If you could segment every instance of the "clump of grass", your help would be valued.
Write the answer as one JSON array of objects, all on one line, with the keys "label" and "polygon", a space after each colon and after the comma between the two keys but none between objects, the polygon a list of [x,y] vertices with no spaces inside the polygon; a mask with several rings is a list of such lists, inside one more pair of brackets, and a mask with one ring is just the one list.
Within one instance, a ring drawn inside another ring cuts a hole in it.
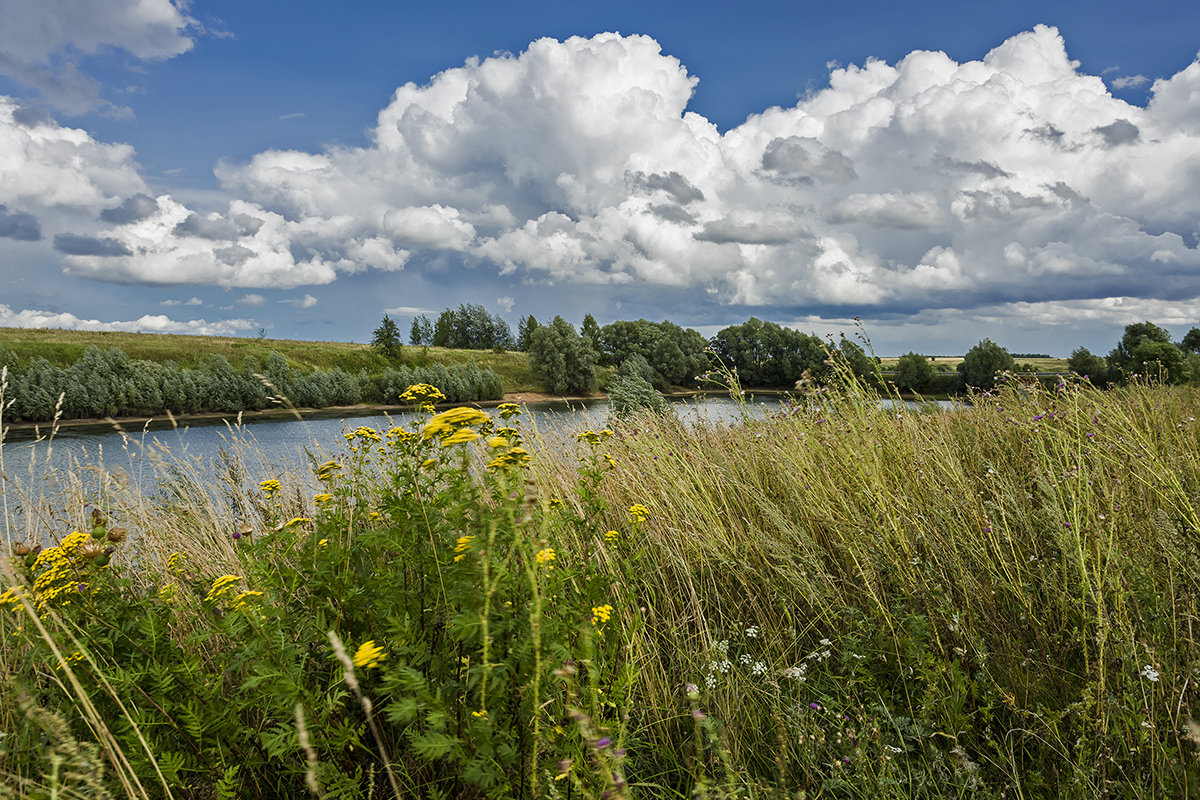
[{"label": "clump of grass", "polygon": [[[37,606],[39,567],[17,562],[8,583],[31,602],[0,614],[1,707],[16,708],[18,690],[67,722],[77,742],[109,741],[74,709],[85,696],[112,733],[111,772],[163,796],[688,797],[1186,796],[1200,790],[1194,715],[1200,470],[1200,396],[1195,389],[1137,385],[1105,394],[1069,381],[1050,389],[1014,381],[958,411],[931,414],[884,408],[849,377],[836,390],[818,389],[770,418],[729,425],[648,414],[553,446],[516,425],[515,409],[427,411],[408,427],[348,429],[345,451],[291,469],[256,463],[252,446],[234,444],[219,487],[201,485],[186,462],[169,463],[156,493],[112,479],[74,484],[72,524],[94,520],[82,502],[129,531],[106,566],[76,564],[84,590]],[[41,782],[50,768],[34,720],[0,714],[9,772]],[[55,666],[73,653],[79,689],[68,689]]]}]

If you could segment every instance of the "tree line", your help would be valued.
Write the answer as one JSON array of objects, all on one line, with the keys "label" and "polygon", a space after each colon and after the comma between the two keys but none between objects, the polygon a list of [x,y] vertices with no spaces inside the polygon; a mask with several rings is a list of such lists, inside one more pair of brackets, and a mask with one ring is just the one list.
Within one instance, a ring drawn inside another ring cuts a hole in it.
[{"label": "tree line", "polygon": [[132,359],[119,348],[102,348],[92,345],[68,368],[59,367],[37,356],[22,365],[15,354],[0,348],[0,367],[7,367],[4,417],[20,422],[46,422],[57,416],[64,419],[162,415],[261,410],[287,401],[298,407],[318,408],[363,403],[394,403],[410,384],[427,383],[436,386],[452,401],[497,400],[504,393],[497,373],[471,364],[388,367],[380,374],[350,373],[338,368],[303,372],[291,365],[283,355],[273,351],[264,363],[249,355],[237,370],[223,355],[212,354],[197,368],[182,368],[174,363]]}]

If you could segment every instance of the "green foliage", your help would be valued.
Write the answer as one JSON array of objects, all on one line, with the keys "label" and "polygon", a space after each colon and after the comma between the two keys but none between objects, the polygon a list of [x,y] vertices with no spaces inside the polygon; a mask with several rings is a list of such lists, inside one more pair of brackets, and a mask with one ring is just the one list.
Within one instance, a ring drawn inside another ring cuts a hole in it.
[{"label": "green foliage", "polygon": [[380,324],[372,333],[371,346],[382,356],[390,361],[399,360],[403,354],[403,347],[398,325],[385,314]]},{"label": "green foliage", "polygon": [[428,318],[424,314],[414,318],[410,328],[410,344],[417,346],[428,346],[433,344],[433,327]]},{"label": "green foliage", "polygon": [[[607,388],[613,412],[618,418],[626,418],[642,410],[648,410],[658,413],[664,413],[669,407],[664,397],[654,389],[650,382],[638,374],[618,374],[609,383]],[[633,355],[626,363],[638,357]]]},{"label": "green foliage", "polygon": [[1191,353],[1200,354],[1200,328],[1193,327],[1185,335],[1181,341],[1180,346],[1185,350]]},{"label": "green foliage", "polygon": [[[628,721],[616,712],[629,704],[631,648],[642,625],[636,600],[598,571],[596,553],[605,552],[636,567],[639,554],[600,532],[605,505],[595,490],[612,465],[604,447],[612,432],[581,436],[576,499],[568,509],[525,488],[529,464],[513,405],[496,418],[462,407],[381,432],[363,426],[348,434],[346,452],[315,470],[320,490],[310,517],[288,519],[279,482],[262,484],[257,531],[234,539],[236,568],[225,576],[172,554],[159,581],[136,583],[138,556],[121,566],[100,566],[88,534],[74,533],[23,573],[25,587],[5,594],[0,607],[6,674],[0,701],[34,697],[4,768],[42,764],[38,737],[27,734],[49,714],[78,719],[72,697],[38,676],[59,669],[51,644],[58,648],[141,785],[168,789],[177,797],[301,797],[313,779],[331,796],[369,797],[364,768],[398,794],[507,798],[536,797],[561,772],[584,796],[599,796],[621,778]],[[17,593],[28,598],[53,634],[39,635]],[[47,575],[64,568],[69,590],[51,597]],[[622,526],[631,540],[639,522]],[[92,778],[104,790],[103,771]],[[96,514],[102,538],[109,532]]]},{"label": "green foliage", "polygon": [[751,317],[746,323],[721,329],[712,342],[712,349],[718,358],[736,371],[742,384],[748,387],[791,388],[803,378],[821,382],[830,377],[829,353],[823,342],[817,337]]},{"label": "green foliage", "polygon": [[438,347],[479,350],[486,350],[498,347],[503,350],[514,349],[516,344],[508,325],[499,314],[492,315],[481,306],[476,304],[460,304],[457,309],[446,309],[438,318],[433,328],[431,344]]},{"label": "green foliage", "polygon": [[914,392],[927,392],[934,376],[933,366],[927,357],[910,351],[899,358],[896,368],[894,380],[897,387],[903,391]]},{"label": "green foliage", "polygon": [[599,385],[595,350],[559,315],[549,325],[539,327],[531,334],[528,352],[531,367],[543,383],[547,391],[558,394],[589,394],[596,391]]},{"label": "green foliage", "polygon": [[671,322],[653,323],[643,319],[635,321],[617,321],[600,329],[599,336],[601,363],[614,366],[622,364],[630,357],[636,355],[644,359],[656,374],[647,380],[661,389],[669,385],[684,386],[696,386],[696,378],[709,369],[708,342],[696,330],[682,328]]},{"label": "green foliage", "polygon": [[958,365],[957,370],[963,385],[986,391],[993,388],[1000,373],[1006,371],[1015,371],[1016,365],[1014,360],[1007,350],[988,339],[984,339],[968,351],[962,363]]},{"label": "green foliage", "polygon": [[1169,331],[1147,321],[1127,325],[1120,340],[1108,357],[1109,370],[1108,379],[1114,382],[1123,382],[1133,375],[1141,375],[1152,380],[1160,380],[1176,384],[1187,382],[1192,376],[1191,367],[1183,350],[1171,343]]},{"label": "green foliage", "polygon": [[533,315],[531,315],[521,317],[518,327],[518,336],[516,345],[516,349],[524,352],[528,351],[532,335],[541,325]]},{"label": "green foliage", "polygon": [[1095,386],[1102,386],[1107,383],[1108,365],[1104,358],[1093,354],[1085,347],[1080,347],[1073,350],[1068,361],[1068,368],[1073,372],[1084,377]]}]

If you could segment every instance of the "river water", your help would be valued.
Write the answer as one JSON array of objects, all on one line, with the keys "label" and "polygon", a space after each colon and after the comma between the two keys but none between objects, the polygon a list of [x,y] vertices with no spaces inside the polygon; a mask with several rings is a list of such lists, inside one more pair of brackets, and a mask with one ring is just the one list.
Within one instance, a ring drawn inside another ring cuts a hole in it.
[{"label": "river water", "polygon": [[[232,454],[267,472],[308,463],[310,453],[322,461],[341,449],[345,431],[361,426],[383,430],[394,425],[406,426],[413,417],[408,413],[389,415],[256,422],[248,425],[217,424],[164,430],[132,430],[85,434],[64,429],[51,439],[0,442],[0,465],[8,475],[33,479],[54,470],[86,471],[90,467],[124,471],[140,483],[152,478],[170,464],[209,474]],[[607,400],[580,403],[545,403],[525,407],[521,425],[532,426],[553,442],[589,428],[600,429],[607,425],[612,411]],[[732,422],[741,419],[741,407],[726,396],[674,401],[671,405],[681,418]],[[752,398],[745,406],[752,417],[761,417],[782,405],[777,398]]]}]

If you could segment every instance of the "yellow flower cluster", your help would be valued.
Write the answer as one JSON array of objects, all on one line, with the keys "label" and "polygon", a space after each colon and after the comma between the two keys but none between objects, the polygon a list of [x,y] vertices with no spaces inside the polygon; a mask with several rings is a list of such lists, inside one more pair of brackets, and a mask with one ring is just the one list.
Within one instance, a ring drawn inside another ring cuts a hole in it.
[{"label": "yellow flower cluster", "polygon": [[188,559],[186,553],[174,552],[168,557],[167,566],[169,571],[173,572],[182,571],[182,563]]},{"label": "yellow flower cluster", "polygon": [[538,564],[549,569],[553,569],[553,563],[556,559],[556,555],[554,549],[549,547],[543,549],[536,553],[535,557]]},{"label": "yellow flower cluster", "polygon": [[232,585],[243,579],[239,576],[233,575],[224,575],[214,580],[210,589],[205,598],[205,602],[216,602],[226,595]]},{"label": "yellow flower cluster", "polygon": [[429,384],[422,383],[412,385],[398,397],[401,403],[407,405],[418,405],[422,411],[433,412],[436,403],[446,401],[445,395],[435,387]]},{"label": "yellow flower cluster", "polygon": [[317,476],[322,482],[330,480],[337,471],[342,469],[342,465],[336,461],[330,460],[320,465],[316,471]]},{"label": "yellow flower cluster", "polygon": [[474,536],[467,535],[458,538],[456,543],[454,552],[456,553],[453,560],[456,562],[463,560],[470,547],[470,543],[474,540]]},{"label": "yellow flower cluster", "polygon": [[0,595],[0,607],[7,605],[11,605],[14,611],[18,611],[23,608],[22,595],[24,591],[23,587],[12,587]]},{"label": "yellow flower cluster", "polygon": [[311,519],[306,517],[294,517],[281,525],[279,529],[285,529],[311,522]]},{"label": "yellow flower cluster", "polygon": [[643,504],[635,504],[630,507],[628,512],[632,521],[639,524],[645,521],[649,516],[649,511]]},{"label": "yellow flower cluster", "polygon": [[603,441],[614,435],[611,430],[605,429],[598,433],[592,430],[585,431],[576,435],[577,441],[586,442],[593,446],[599,445]]},{"label": "yellow flower cluster", "polygon": [[379,433],[375,430],[366,426],[360,426],[350,433],[342,434],[347,441],[353,441],[356,437],[368,442],[380,443],[382,439]]},{"label": "yellow flower cluster", "polygon": [[334,500],[334,495],[327,493],[318,493],[313,498],[314,504],[317,506],[322,506]]},{"label": "yellow flower cluster", "polygon": [[95,555],[93,547],[84,547],[91,544],[91,536],[86,532],[74,531],[57,546],[43,550],[37,557],[33,568],[36,575],[33,588],[36,604],[39,610],[53,604],[66,605],[70,603],[70,590],[85,588],[80,571],[89,555]]},{"label": "yellow flower cluster", "polygon": [[480,436],[469,429],[491,423],[491,419],[487,414],[480,410],[467,407],[457,407],[435,415],[425,426],[422,431],[422,439],[428,439],[436,437],[442,440],[444,446],[448,440],[466,429],[470,437],[460,441],[470,441]]},{"label": "yellow flower cluster", "polygon": [[620,535],[618,531],[614,530],[608,530],[605,534],[605,538],[607,542],[614,543],[619,540]]},{"label": "yellow flower cluster", "polygon": [[493,470],[511,467],[525,467],[530,463],[531,457],[528,451],[520,447],[512,447],[506,452],[492,459],[487,466],[488,470]]},{"label": "yellow flower cluster", "polygon": [[281,491],[281,485],[279,481],[274,479],[260,481],[259,486],[263,493],[267,495],[269,499]]},{"label": "yellow flower cluster", "polygon": [[442,439],[441,443],[443,447],[449,447],[458,444],[470,442],[480,438],[479,434],[469,428],[461,428]]},{"label": "yellow flower cluster", "polygon": [[361,645],[356,651],[352,660],[355,667],[366,669],[373,668],[386,659],[387,656],[383,648],[376,645],[373,640],[369,640]]},{"label": "yellow flower cluster", "polygon": [[510,403],[501,403],[497,408],[497,410],[502,419],[506,421],[512,417],[521,413],[519,406],[517,404],[509,402]]},{"label": "yellow flower cluster", "polygon": [[176,595],[178,591],[178,588],[176,584],[172,582],[164,585],[160,588],[157,595],[160,600],[169,603]]},{"label": "yellow flower cluster", "polygon": [[263,592],[254,590],[247,590],[238,594],[234,599],[231,605],[234,611],[244,609],[248,600],[254,597],[258,597],[263,595]]},{"label": "yellow flower cluster", "polygon": [[598,626],[605,623],[610,620],[613,609],[612,605],[606,604],[592,608],[592,623]]},{"label": "yellow flower cluster", "polygon": [[387,431],[385,435],[390,439],[393,446],[415,439],[418,435],[413,432],[397,426],[394,426]]}]

